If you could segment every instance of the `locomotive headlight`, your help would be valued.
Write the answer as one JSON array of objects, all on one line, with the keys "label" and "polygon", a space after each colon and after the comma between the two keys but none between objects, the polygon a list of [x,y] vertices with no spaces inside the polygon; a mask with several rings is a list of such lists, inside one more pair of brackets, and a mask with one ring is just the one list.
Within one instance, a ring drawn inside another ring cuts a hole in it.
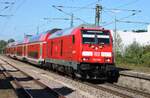
[{"label": "locomotive headlight", "polygon": [[101,49],[104,47],[101,45],[98,47]]},{"label": "locomotive headlight", "polygon": [[98,50],[98,47],[95,47],[95,50]]},{"label": "locomotive headlight", "polygon": [[83,61],[87,60],[85,59],[87,58],[83,58]]},{"label": "locomotive headlight", "polygon": [[88,58],[83,58],[82,57],[83,61],[88,61],[90,59]]},{"label": "locomotive headlight", "polygon": [[90,48],[94,48],[96,46],[92,45],[91,44]]},{"label": "locomotive headlight", "polygon": [[110,58],[105,58],[105,62],[110,62],[111,61]]},{"label": "locomotive headlight", "polygon": [[91,51],[83,51],[82,54],[82,56],[93,56],[93,52]]},{"label": "locomotive headlight", "polygon": [[101,52],[101,56],[106,57],[111,57],[112,55],[112,53],[110,52]]}]

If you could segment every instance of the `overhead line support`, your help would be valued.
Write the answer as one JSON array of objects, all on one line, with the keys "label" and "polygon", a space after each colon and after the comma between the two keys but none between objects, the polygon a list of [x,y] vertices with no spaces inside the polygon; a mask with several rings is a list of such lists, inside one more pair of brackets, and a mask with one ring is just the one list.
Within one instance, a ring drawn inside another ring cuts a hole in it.
[{"label": "overhead line support", "polygon": [[100,19],[100,15],[102,10],[102,6],[98,4],[96,4],[96,9],[95,22],[95,26],[99,26]]}]

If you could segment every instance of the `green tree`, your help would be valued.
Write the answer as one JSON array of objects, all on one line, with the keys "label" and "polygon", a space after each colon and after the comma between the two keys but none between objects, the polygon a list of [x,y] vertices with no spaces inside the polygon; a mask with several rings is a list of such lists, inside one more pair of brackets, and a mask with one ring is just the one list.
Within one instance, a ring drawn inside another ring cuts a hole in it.
[{"label": "green tree", "polygon": [[146,66],[150,67],[150,52],[146,52],[148,53],[143,54],[141,59],[143,64]]},{"label": "green tree", "polygon": [[133,43],[126,48],[125,52],[125,56],[126,62],[136,64],[141,64],[142,62],[141,63],[141,59],[143,52],[143,47],[139,45],[139,42],[138,44],[135,40]]},{"label": "green tree", "polygon": [[124,46],[122,42],[122,40],[119,34],[117,32],[116,35],[116,41],[114,49],[115,47],[115,55],[116,63],[119,64],[121,63],[123,58],[122,59],[123,51],[123,46]]},{"label": "green tree", "polygon": [[150,52],[150,45],[147,45],[143,47],[143,52],[144,54],[148,52]]},{"label": "green tree", "polygon": [[0,40],[0,55],[2,53],[7,44],[7,42],[3,40]]},{"label": "green tree", "polygon": [[115,44],[116,42],[115,46],[116,44],[115,48],[115,52],[121,54],[123,53],[123,46],[124,46],[121,38],[119,34],[117,32],[116,35],[116,40]]},{"label": "green tree", "polygon": [[12,39],[10,39],[7,41],[8,43],[15,42],[15,40],[11,38]]},{"label": "green tree", "polygon": [[143,47],[143,54],[141,59],[143,64],[150,67],[150,59],[149,61],[150,57],[150,45],[147,45]]}]

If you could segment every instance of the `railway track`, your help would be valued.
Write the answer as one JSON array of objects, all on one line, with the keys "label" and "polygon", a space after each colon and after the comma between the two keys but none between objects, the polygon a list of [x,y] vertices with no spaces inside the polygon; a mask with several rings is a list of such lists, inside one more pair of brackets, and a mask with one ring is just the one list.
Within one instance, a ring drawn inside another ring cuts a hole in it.
[{"label": "railway track", "polygon": [[[143,92],[129,88],[121,86],[115,84],[111,84],[107,83],[101,86],[103,87],[107,87],[105,88],[114,89],[112,90],[120,93],[124,95],[126,95],[128,96],[124,98],[150,98],[150,94],[148,93]],[[116,92],[116,94],[117,94],[117,93]],[[118,95],[119,95],[119,94],[118,93]]]},{"label": "railway track", "polygon": [[150,98],[150,93],[147,93],[136,90],[129,88],[117,85],[117,84],[106,83],[102,84],[95,84],[87,82],[82,82],[87,85],[95,88],[98,89],[105,91],[109,93],[111,93],[122,98]]},{"label": "railway track", "polygon": [[[0,67],[0,79],[6,79],[6,78],[3,73],[2,69]],[[1,67],[1,63],[0,65]]]},{"label": "railway track", "polygon": [[[150,93],[142,92],[143,91],[136,90],[126,87],[115,84],[109,83],[100,84],[96,84],[89,82],[84,82],[78,79],[75,79],[73,80],[78,81],[82,83],[95,88],[101,90],[105,91],[109,93],[113,94],[122,98],[150,98]],[[67,76],[65,77],[71,79],[73,79],[71,77]],[[53,73],[55,73],[54,71]]]},{"label": "railway track", "polygon": [[85,83],[85,84],[95,88],[98,89],[105,91],[109,93],[115,94],[116,96],[120,96],[122,98],[134,98],[126,94],[124,94],[114,90],[107,87],[105,87],[101,85],[97,85],[86,82]]},{"label": "railway track", "polygon": [[[76,80],[82,83],[80,84],[86,84],[86,85],[102,91],[110,93],[116,96],[118,96],[122,98],[150,98],[150,94],[148,93],[147,93],[140,91],[125,87],[117,85],[118,84],[103,83],[105,84],[95,84],[87,82],[82,82],[78,80]],[[68,78],[70,79],[70,77],[65,77]]]},{"label": "railway track", "polygon": [[120,75],[130,77],[136,78],[144,80],[146,80],[150,81],[150,75],[146,75],[143,73],[139,74],[136,72],[132,73],[134,72],[131,73],[127,72],[129,73],[125,72],[121,72]]},{"label": "railway track", "polygon": [[54,90],[48,87],[47,86],[36,79],[35,79],[28,74],[21,70],[17,68],[11,64],[4,60],[0,58],[0,59],[6,63],[5,65],[0,64],[0,67],[3,72],[3,73],[5,76],[10,78],[11,80],[11,82],[13,86],[17,92],[18,96],[22,98],[65,98],[65,96],[63,96]]}]

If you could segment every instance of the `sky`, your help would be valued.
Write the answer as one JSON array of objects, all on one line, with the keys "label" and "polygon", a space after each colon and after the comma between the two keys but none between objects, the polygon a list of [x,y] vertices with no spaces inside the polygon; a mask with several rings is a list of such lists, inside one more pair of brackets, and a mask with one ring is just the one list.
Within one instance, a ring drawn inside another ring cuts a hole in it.
[{"label": "sky", "polygon": [[[7,40],[11,38],[12,38],[16,40],[22,40],[25,34],[29,34],[33,35],[39,33],[37,32],[41,32],[49,30],[53,28],[65,28],[70,27],[70,20],[61,20],[56,18],[71,18],[70,16],[63,13],[52,7],[52,5],[59,6],[63,6],[62,10],[67,13],[71,14],[72,13],[74,14],[74,18],[80,18],[80,20],[74,20],[74,26],[77,26],[81,24],[87,23],[94,24],[95,20],[95,10],[92,8],[95,8],[96,4],[100,4],[103,8],[101,16],[101,21],[100,25],[108,29],[109,29],[113,30],[115,26],[114,21],[116,16],[116,20],[127,21],[146,22],[150,23],[150,14],[149,10],[150,8],[149,3],[150,5],[150,0],[0,0],[0,40]],[[116,25],[117,26],[117,30],[124,30],[143,29],[147,29],[147,25],[145,24],[138,24],[140,23],[133,24],[117,22]],[[137,11],[115,10],[111,10],[113,9],[120,9],[135,10]],[[44,18],[49,18],[45,20],[44,19]],[[4,17],[3,15],[8,15]],[[9,2],[9,4],[5,3]],[[135,13],[135,15],[132,14]],[[138,11],[140,10],[141,12]],[[128,17],[126,18],[123,17]]]}]

